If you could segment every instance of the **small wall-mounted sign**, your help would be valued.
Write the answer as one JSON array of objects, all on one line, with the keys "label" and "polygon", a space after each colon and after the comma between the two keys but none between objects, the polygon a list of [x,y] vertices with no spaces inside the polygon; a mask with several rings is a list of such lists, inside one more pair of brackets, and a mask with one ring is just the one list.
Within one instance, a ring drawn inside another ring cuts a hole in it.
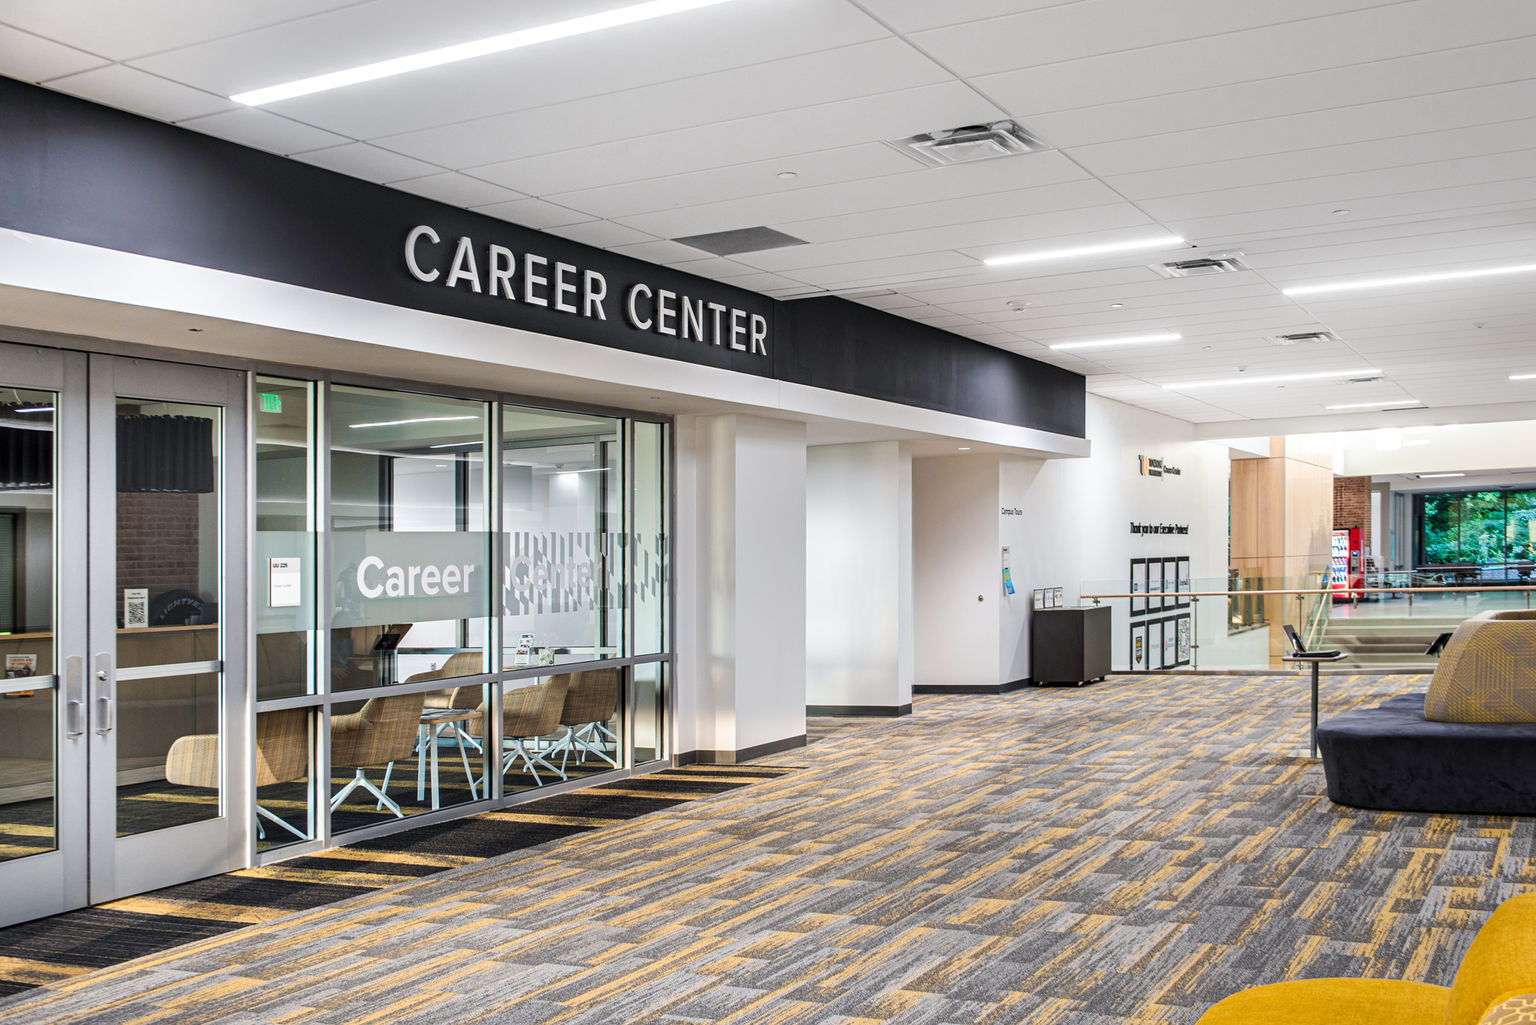
[{"label": "small wall-mounted sign", "polygon": [[269,608],[299,607],[302,603],[301,559],[289,557],[279,558],[269,558]]}]

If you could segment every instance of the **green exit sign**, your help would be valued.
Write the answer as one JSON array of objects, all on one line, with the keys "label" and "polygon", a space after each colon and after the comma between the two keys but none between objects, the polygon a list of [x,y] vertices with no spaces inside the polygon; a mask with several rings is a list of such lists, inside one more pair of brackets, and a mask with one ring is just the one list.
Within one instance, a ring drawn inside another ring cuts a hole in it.
[{"label": "green exit sign", "polygon": [[271,413],[282,413],[282,400],[280,395],[269,393],[262,393],[259,395],[260,403],[260,408],[262,412]]}]

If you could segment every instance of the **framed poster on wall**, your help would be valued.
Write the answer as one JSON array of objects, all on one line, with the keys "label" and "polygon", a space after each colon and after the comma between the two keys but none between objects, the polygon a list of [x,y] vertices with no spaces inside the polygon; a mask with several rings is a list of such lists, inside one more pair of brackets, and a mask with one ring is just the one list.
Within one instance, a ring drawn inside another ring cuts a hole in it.
[{"label": "framed poster on wall", "polygon": [[1132,595],[1130,599],[1129,614],[1134,617],[1146,614],[1147,609],[1145,593],[1146,585],[1146,559],[1131,559],[1130,564],[1130,585],[1127,591]]},{"label": "framed poster on wall", "polygon": [[1177,559],[1172,557],[1163,559],[1162,566],[1163,579],[1162,590],[1164,595],[1163,602],[1164,609],[1173,609],[1181,607],[1180,600],[1177,595]]},{"label": "framed poster on wall", "polygon": [[1162,560],[1148,558],[1146,562],[1147,578],[1147,609],[1149,613],[1157,612],[1164,608],[1162,594]]},{"label": "framed poster on wall", "polygon": [[1191,604],[1188,595],[1192,592],[1191,567],[1190,557],[1179,557],[1177,561],[1177,571],[1176,588],[1180,595],[1179,602],[1179,608],[1187,608]]},{"label": "framed poster on wall", "polygon": [[1133,672],[1144,672],[1148,667],[1147,632],[1147,623],[1138,623],[1130,626],[1130,652],[1129,669]]},{"label": "framed poster on wall", "polygon": [[1190,661],[1191,649],[1191,617],[1187,615],[1178,616],[1176,630],[1176,656],[1178,665],[1188,665]]},{"label": "framed poster on wall", "polygon": [[1146,622],[1147,644],[1147,670],[1153,670],[1162,669],[1162,620],[1154,620]]},{"label": "framed poster on wall", "polygon": [[1177,656],[1177,617],[1170,617],[1162,621],[1162,639],[1163,643],[1162,664],[1164,668],[1171,668],[1179,664]]}]

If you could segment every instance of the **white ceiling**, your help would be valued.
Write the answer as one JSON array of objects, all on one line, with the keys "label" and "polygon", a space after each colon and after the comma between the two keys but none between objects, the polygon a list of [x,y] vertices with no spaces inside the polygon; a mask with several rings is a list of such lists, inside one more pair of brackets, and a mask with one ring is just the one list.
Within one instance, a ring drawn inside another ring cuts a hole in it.
[{"label": "white ceiling", "polygon": [[[1283,3],[1176,0],[748,0],[251,109],[228,101],[228,94],[624,5],[624,0],[261,0],[136,0],[0,0],[0,73],[612,250],[785,298],[829,292],[1088,375],[1089,391],[1198,423],[1322,416],[1328,404],[1414,398],[1434,408],[1536,401],[1536,381],[1508,382],[1509,373],[1536,372],[1536,275],[1293,299],[1281,287],[1331,279],[1536,262],[1536,3],[1525,0],[1289,0]],[[949,168],[927,168],[880,141],[1012,117],[1055,148],[1041,153]],[[1002,253],[1145,237],[1168,231],[1198,247],[990,270],[979,261]],[[810,243],[721,259],[669,239],[762,224]],[[1375,383],[1327,381],[1172,391],[1162,385],[1204,378],[1379,368]],[[1148,263],[1236,251],[1251,271],[1167,281]],[[1162,330],[1183,334],[1176,344],[1056,354],[1049,343]],[[1272,336],[1327,328],[1341,341],[1280,347]]]}]

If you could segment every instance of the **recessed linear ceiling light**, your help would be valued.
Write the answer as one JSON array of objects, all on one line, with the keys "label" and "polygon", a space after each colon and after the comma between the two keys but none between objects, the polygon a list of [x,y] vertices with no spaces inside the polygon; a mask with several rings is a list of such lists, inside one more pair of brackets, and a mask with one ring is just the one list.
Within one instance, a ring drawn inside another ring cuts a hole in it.
[{"label": "recessed linear ceiling light", "polygon": [[1281,383],[1308,380],[1315,380],[1380,374],[1380,370],[1372,369],[1351,369],[1353,370],[1261,376],[1247,376],[1161,385],[1166,390],[1188,390],[1211,387]]},{"label": "recessed linear ceiling light", "polygon": [[1509,380],[1514,381],[1519,381],[1536,379],[1536,373],[1525,373],[1519,374],[1509,375]]},{"label": "recessed linear ceiling light", "polygon": [[454,416],[426,417],[386,421],[350,424],[348,428],[355,429],[376,428],[425,423],[453,422],[479,419],[478,415],[460,415]]},{"label": "recessed linear ceiling light", "polygon": [[354,67],[233,95],[229,99],[250,106],[256,106],[512,50],[725,3],[733,0],[652,0],[646,2]]},{"label": "recessed linear ceiling light", "polygon": [[1331,282],[1310,285],[1300,285],[1282,289],[1282,294],[1289,296],[1311,295],[1419,284],[1455,281],[1528,273],[1536,273],[1536,263],[1470,270]]},{"label": "recessed linear ceiling light", "polygon": [[1180,334],[1165,331],[1136,335],[1052,344],[1048,348],[1054,351],[1064,351],[1178,341],[1183,338]]},{"label": "recessed linear ceiling light", "polygon": [[1415,406],[1422,405],[1419,400],[1411,399],[1369,402],[1362,402],[1328,405],[1324,408],[1328,410],[1360,409],[1367,408],[1385,408],[1405,406]]},{"label": "recessed linear ceiling light", "polygon": [[1447,473],[1440,473],[1418,474],[1415,476],[1419,479],[1428,479],[1455,478],[1464,477],[1466,474],[1462,472],[1451,472]]},{"label": "recessed linear ceiling light", "polygon": [[1078,258],[1097,255],[1153,249],[1162,249],[1184,244],[1182,236],[1163,235],[1122,242],[1026,252],[987,258],[983,260],[985,265],[995,267]]}]

